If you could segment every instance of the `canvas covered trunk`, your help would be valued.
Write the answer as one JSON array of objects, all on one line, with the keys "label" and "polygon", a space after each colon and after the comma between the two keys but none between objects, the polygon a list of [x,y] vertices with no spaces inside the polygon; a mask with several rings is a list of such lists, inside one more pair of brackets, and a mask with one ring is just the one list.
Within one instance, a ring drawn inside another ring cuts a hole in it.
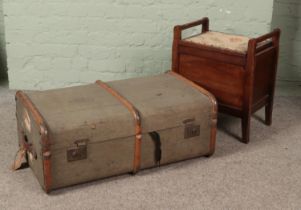
[{"label": "canvas covered trunk", "polygon": [[175,73],[170,72],[162,75],[116,81],[105,83],[98,81],[94,84],[53,90],[25,92],[18,91],[16,95],[17,119],[20,149],[19,153],[25,157],[42,187],[46,192],[63,187],[107,177],[131,172],[136,173],[140,170],[192,158],[203,156],[209,156],[213,154],[215,146],[217,107],[215,99],[211,94]]}]

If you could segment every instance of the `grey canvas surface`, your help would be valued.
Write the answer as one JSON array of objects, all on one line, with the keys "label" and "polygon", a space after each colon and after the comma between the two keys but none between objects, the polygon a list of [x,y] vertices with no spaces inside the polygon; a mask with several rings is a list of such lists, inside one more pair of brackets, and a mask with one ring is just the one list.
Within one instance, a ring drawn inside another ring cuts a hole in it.
[{"label": "grey canvas surface", "polygon": [[[132,115],[127,108],[123,105],[113,96],[104,89],[95,84],[45,91],[32,91],[27,94],[48,124],[48,131],[51,144],[51,168],[52,180],[51,189],[77,184],[101,178],[132,172],[133,168],[135,137],[135,123]],[[150,137],[149,132],[157,132],[161,138],[161,144],[162,158],[160,162],[162,165],[201,156],[210,154],[211,131],[214,105],[209,97],[205,95],[187,83],[169,74],[117,81],[107,83],[114,89],[131,102],[139,111],[141,116],[142,132],[141,157],[141,168],[148,168],[156,166],[155,157],[155,145]],[[40,152],[41,148],[35,145],[40,145],[39,128],[35,124],[30,112],[23,108],[22,102],[17,101],[17,114],[20,127],[24,128],[29,141],[37,152],[37,160],[30,159],[30,164],[42,186],[44,186],[43,171]],[[69,162],[67,156],[67,150],[74,147],[75,142],[85,140],[87,144],[87,159]],[[185,138],[186,121],[190,121],[201,128],[199,134],[190,138]],[[27,117],[29,114],[29,126],[25,126]]]},{"label": "grey canvas surface", "polygon": [[240,133],[240,119],[220,115],[219,119],[216,154],[210,158],[200,158],[169,165],[156,169],[145,170],[135,176],[125,175],[84,184],[55,191],[50,195],[45,194],[30,169],[12,172],[8,169],[16,151],[17,145],[14,92],[0,87],[0,115],[2,119],[0,123],[1,131],[0,152],[0,209],[11,210],[29,209],[33,210],[48,209],[74,209],[78,210],[89,209],[201,209],[301,209],[301,181],[300,177],[301,171],[301,143],[300,139],[301,133],[301,97],[276,97],[275,101],[274,120],[272,127],[266,127],[261,121],[264,116],[264,112],[260,111],[252,119],[252,130],[251,135],[252,141],[246,146],[235,139]]}]

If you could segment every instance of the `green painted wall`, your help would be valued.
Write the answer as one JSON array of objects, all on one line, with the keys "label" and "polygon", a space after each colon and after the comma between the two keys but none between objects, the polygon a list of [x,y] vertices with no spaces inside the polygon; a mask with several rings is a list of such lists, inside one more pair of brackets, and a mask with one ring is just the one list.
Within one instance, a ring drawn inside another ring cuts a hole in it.
[{"label": "green painted wall", "polygon": [[4,0],[4,6],[8,61],[10,87],[14,89],[45,89],[69,86],[93,82],[97,79],[105,80],[112,80],[160,73],[170,69],[171,61],[172,30],[174,25],[184,23],[208,16],[211,21],[211,29],[215,30],[254,36],[268,32],[271,27],[271,23],[273,0],[189,0],[166,0],[162,1],[148,0],[103,0],[99,1],[91,0],[55,0]]},{"label": "green painted wall", "polygon": [[279,66],[278,71],[278,79],[284,81],[294,81],[301,82],[301,0],[274,0],[274,7],[272,23],[272,27],[280,27],[282,30]]}]

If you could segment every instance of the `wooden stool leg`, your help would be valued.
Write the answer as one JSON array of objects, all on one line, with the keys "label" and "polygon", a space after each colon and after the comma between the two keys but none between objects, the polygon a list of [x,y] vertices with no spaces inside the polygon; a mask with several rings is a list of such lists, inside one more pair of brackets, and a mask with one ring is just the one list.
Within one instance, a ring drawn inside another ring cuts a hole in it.
[{"label": "wooden stool leg", "polygon": [[272,123],[272,117],[273,107],[273,103],[271,100],[265,107],[265,121],[266,125],[270,126]]},{"label": "wooden stool leg", "polygon": [[249,143],[250,135],[250,122],[251,116],[249,115],[245,116],[242,119],[242,142],[247,144]]}]

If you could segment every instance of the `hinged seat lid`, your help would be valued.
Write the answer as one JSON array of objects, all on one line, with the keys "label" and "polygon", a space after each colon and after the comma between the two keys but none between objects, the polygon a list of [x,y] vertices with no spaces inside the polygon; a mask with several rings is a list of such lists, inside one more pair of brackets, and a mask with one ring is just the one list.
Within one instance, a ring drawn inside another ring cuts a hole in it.
[{"label": "hinged seat lid", "polygon": [[185,39],[185,41],[187,41],[208,46],[215,47],[221,49],[225,49],[241,53],[246,53],[248,48],[248,42],[251,39],[245,36],[228,34],[219,32],[211,31],[207,31],[209,32],[204,33]]}]

